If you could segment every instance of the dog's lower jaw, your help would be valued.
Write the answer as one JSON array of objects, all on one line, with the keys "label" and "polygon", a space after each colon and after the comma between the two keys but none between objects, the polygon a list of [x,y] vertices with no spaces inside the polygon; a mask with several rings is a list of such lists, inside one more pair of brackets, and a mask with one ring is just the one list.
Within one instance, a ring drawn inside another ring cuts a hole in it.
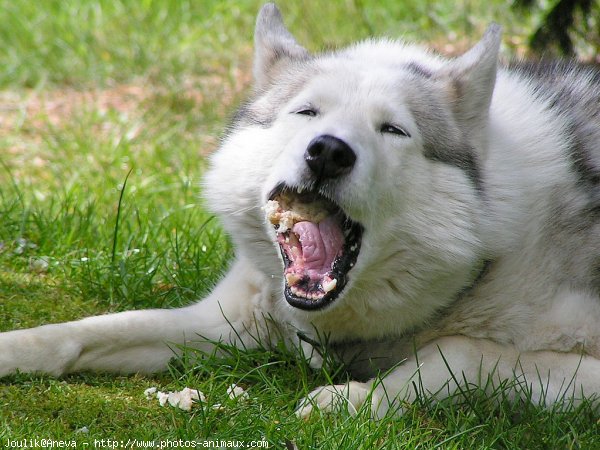
[{"label": "dog's lower jaw", "polygon": [[348,276],[356,263],[361,248],[363,229],[362,225],[350,219],[337,204],[317,191],[307,191],[280,183],[270,194],[264,209],[268,223],[272,224],[283,263],[284,295],[287,302],[294,307],[303,310],[314,311],[329,307],[343,291],[348,280]]}]

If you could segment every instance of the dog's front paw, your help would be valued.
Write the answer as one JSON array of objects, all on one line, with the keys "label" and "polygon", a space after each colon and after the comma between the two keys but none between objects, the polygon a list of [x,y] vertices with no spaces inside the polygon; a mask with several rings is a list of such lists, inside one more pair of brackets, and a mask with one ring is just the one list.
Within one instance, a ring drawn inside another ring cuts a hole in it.
[{"label": "dog's front paw", "polygon": [[296,411],[297,416],[305,419],[309,417],[313,412],[316,409],[322,412],[338,412],[346,410],[352,415],[356,415],[360,408],[368,397],[371,391],[371,385],[366,383],[350,382],[344,385],[333,385],[320,387],[314,390],[306,397],[301,400]]}]

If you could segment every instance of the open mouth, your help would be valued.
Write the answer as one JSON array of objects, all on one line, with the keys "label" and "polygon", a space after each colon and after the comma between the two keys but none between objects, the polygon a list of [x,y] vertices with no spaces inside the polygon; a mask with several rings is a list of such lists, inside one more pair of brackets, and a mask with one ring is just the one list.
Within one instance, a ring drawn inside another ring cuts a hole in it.
[{"label": "open mouth", "polygon": [[264,209],[268,220],[275,227],[277,238],[284,264],[285,298],[292,306],[307,310],[319,309],[331,303],[343,291],[348,279],[348,273],[355,264],[360,251],[363,228],[360,224],[351,220],[335,203],[315,191],[303,191],[280,185],[272,193]]}]

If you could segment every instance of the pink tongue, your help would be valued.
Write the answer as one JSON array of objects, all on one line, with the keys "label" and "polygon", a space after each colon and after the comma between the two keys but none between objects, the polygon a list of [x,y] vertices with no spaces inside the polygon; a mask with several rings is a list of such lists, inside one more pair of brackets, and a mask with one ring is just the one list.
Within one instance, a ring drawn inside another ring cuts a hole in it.
[{"label": "pink tongue", "polygon": [[296,223],[291,230],[297,234],[302,247],[302,251],[305,269],[307,273],[313,281],[320,280],[332,269],[332,265],[335,258],[340,252],[344,242],[344,238],[341,230],[336,220],[332,217],[328,217],[318,224],[306,221]]}]

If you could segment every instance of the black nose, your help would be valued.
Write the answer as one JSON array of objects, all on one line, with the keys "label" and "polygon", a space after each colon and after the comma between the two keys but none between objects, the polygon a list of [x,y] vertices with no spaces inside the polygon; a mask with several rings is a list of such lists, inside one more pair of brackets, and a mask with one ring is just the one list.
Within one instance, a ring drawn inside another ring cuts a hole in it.
[{"label": "black nose", "polygon": [[304,156],[306,162],[311,171],[320,179],[331,178],[336,178],[351,171],[356,161],[356,154],[348,144],[340,139],[330,135],[322,135],[315,138],[309,143]]}]

